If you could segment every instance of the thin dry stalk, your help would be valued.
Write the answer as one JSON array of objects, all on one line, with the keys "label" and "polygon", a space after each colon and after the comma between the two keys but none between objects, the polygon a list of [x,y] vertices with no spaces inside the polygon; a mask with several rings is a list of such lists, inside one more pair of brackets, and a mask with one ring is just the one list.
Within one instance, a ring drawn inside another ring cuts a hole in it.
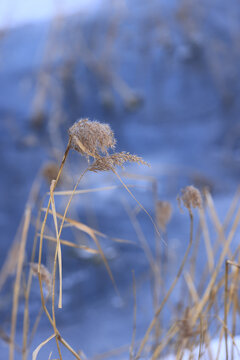
[{"label": "thin dry stalk", "polygon": [[161,354],[163,350],[168,344],[175,335],[179,329],[178,323],[176,321],[170,328],[166,335],[165,336],[163,341],[158,345],[154,351],[153,355],[152,356],[152,360],[154,360],[158,359],[160,354]]},{"label": "thin dry stalk", "polygon": [[130,195],[136,202],[142,210],[146,213],[153,225],[158,235],[162,240],[165,245],[166,245],[165,241],[162,238],[159,232],[159,230],[151,215],[148,212],[143,206],[136,198],[131,191],[123,181],[115,169],[112,169],[113,172],[117,177],[127,191]]},{"label": "thin dry stalk", "polygon": [[185,280],[189,290],[189,294],[190,293],[194,303],[196,304],[199,300],[199,298],[195,287],[191,276],[188,272],[185,272],[184,275]]},{"label": "thin dry stalk", "polygon": [[231,204],[226,216],[224,220],[223,225],[224,229],[226,229],[226,228],[230,222],[233,217],[233,216],[238,204],[240,196],[240,186],[238,187]]},{"label": "thin dry stalk", "polygon": [[[56,246],[57,256],[59,268],[59,298],[58,307],[61,308],[62,308],[62,257],[61,248],[60,235],[58,231],[58,225],[56,213],[55,203],[54,198],[54,194],[55,180],[52,180],[52,182],[50,188],[50,196],[52,211],[54,221],[56,236],[57,242]],[[54,265],[55,267],[55,263],[54,261]]]},{"label": "thin dry stalk", "polygon": [[224,301],[224,325],[225,345],[226,356],[226,360],[228,360],[228,331],[227,324],[228,306],[228,273],[229,265],[237,267],[238,270],[240,267],[240,265],[236,263],[229,260],[226,260],[225,263],[225,282]]},{"label": "thin dry stalk", "polygon": [[22,234],[20,246],[18,260],[16,277],[14,286],[13,299],[12,315],[11,322],[11,331],[10,340],[11,340],[9,352],[9,360],[13,360],[14,358],[14,349],[15,337],[17,318],[18,305],[20,288],[21,277],[23,266],[24,257],[27,238],[31,215],[31,211],[30,207],[27,207],[25,211],[25,217],[24,221]]},{"label": "thin dry stalk", "polygon": [[19,242],[15,241],[14,242],[9,252],[1,270],[0,275],[0,292],[4,285],[9,275],[11,275],[15,270],[17,266],[19,250],[20,246]]},{"label": "thin dry stalk", "polygon": [[[108,186],[96,188],[87,189],[81,190],[77,190],[75,191],[75,195],[81,194],[85,194],[99,192],[113,190],[118,188],[121,186],[115,185],[111,185],[113,186]],[[55,191],[54,194],[56,196],[68,196],[72,194],[72,190],[67,191],[67,190],[65,191]],[[135,187],[135,185],[126,185],[129,187]]]},{"label": "thin dry stalk", "polygon": [[237,213],[225,244],[223,248],[222,252],[215,268],[208,285],[202,297],[202,298],[198,304],[194,309],[192,316],[192,321],[193,325],[195,324],[201,313],[209,298],[209,296],[215,283],[217,276],[222,265],[224,261],[224,259],[228,252],[228,250],[236,231],[240,220],[240,208],[239,208]]},{"label": "thin dry stalk", "polygon": [[[88,232],[94,241],[97,246],[105,265],[105,266],[112,281],[116,291],[118,294],[118,292],[115,281],[113,275],[109,266],[106,258],[103,252],[95,234],[91,229],[92,228],[88,228]],[[71,203],[72,200],[75,192],[82,178],[88,170],[88,167],[80,176],[74,188],[70,198],[65,209],[60,228],[59,232],[59,236],[60,238],[61,234],[63,228],[63,225],[66,219],[67,212]],[[86,229],[86,227],[83,228]]]},{"label": "thin dry stalk", "polygon": [[[72,242],[66,240],[60,239],[61,244],[66,246],[76,248],[81,249],[85,251],[91,253],[96,254],[100,253],[97,250],[84,245],[79,245]],[[57,239],[51,236],[45,235],[44,234],[44,239],[54,242],[57,242]],[[130,243],[126,240],[119,240],[119,242],[125,242]]]},{"label": "thin dry stalk", "polygon": [[[56,234],[57,238],[57,242],[54,260],[53,275],[52,299],[52,316],[53,326],[56,337],[55,337],[60,359],[62,359],[62,357],[59,344],[59,339],[58,332],[56,324],[55,311],[55,281],[56,271],[57,257],[59,260],[59,267],[61,267],[61,250],[59,251],[60,238],[67,212],[69,208],[71,202],[73,198],[74,192],[79,184],[80,181],[86,172],[88,170],[85,170],[81,175],[78,180],[75,186],[67,205],[63,216],[59,231],[58,232],[57,217],[54,202],[54,197],[52,196],[55,186],[56,188],[55,182],[52,183],[53,185],[50,192],[51,194],[51,199],[52,209],[55,225]],[[59,307],[62,307],[61,296],[60,294],[59,299]],[[60,281],[60,285],[61,287],[61,283]]]},{"label": "thin dry stalk", "polygon": [[214,257],[209,234],[207,223],[205,216],[204,209],[201,207],[199,210],[199,214],[200,222],[202,227],[203,235],[205,243],[206,250],[208,259],[208,264],[209,272],[211,272],[213,270],[214,266]]},{"label": "thin dry stalk", "polygon": [[[233,335],[225,324],[225,322],[217,315],[216,317],[218,320],[222,325],[224,329],[224,331],[226,330],[228,335],[231,338],[233,346],[235,347],[238,353],[238,358],[240,355],[240,350],[239,350],[234,338]],[[218,360],[218,358],[216,359]]]},{"label": "thin dry stalk", "polygon": [[[238,284],[239,272],[239,268],[237,268],[234,274],[233,283],[234,290],[233,297],[233,302],[232,321],[232,332],[233,338],[235,338],[236,332],[236,322],[238,306]],[[234,360],[234,347],[232,347],[231,358],[231,360]]]},{"label": "thin dry stalk", "polygon": [[134,306],[133,324],[133,328],[132,339],[130,349],[130,360],[132,360],[134,358],[133,355],[135,343],[136,333],[136,316],[137,312],[136,299],[136,282],[135,275],[134,271],[132,271],[133,281],[133,288]]},{"label": "thin dry stalk", "polygon": [[60,351],[59,340],[59,335],[56,324],[55,311],[55,287],[56,269],[56,265],[58,253],[58,248],[56,245],[56,250],[54,260],[53,280],[52,291],[52,312],[53,328],[54,330],[56,343],[60,359],[61,360],[62,360],[61,349]]},{"label": "thin dry stalk", "polygon": [[[206,190],[205,193],[205,195],[212,220],[213,223],[217,231],[218,235],[218,237],[215,246],[215,253],[216,251],[220,241],[223,245],[226,241],[224,231],[224,227],[221,223],[218,217],[214,204],[211,194]],[[231,257],[231,252],[229,248],[228,251],[228,256]]]},{"label": "thin dry stalk", "polygon": [[200,359],[202,355],[202,346],[204,343],[204,335],[203,324],[202,315],[200,318],[200,340],[199,349],[198,360],[200,360]]},{"label": "thin dry stalk", "polygon": [[126,201],[124,204],[127,213],[135,230],[136,233],[142,248],[143,249],[145,254],[153,273],[154,274],[156,273],[157,269],[152,252],[145,237],[141,227],[138,220],[136,216],[130,208],[130,207]]},{"label": "thin dry stalk", "polygon": [[73,357],[74,355],[76,359],[81,360],[82,360],[81,358],[68,343],[60,336],[59,335],[59,340],[73,355]]},{"label": "thin dry stalk", "polygon": [[[23,346],[22,350],[23,356],[23,360],[27,360],[27,341],[29,325],[29,299],[31,286],[32,280],[32,271],[30,271],[28,277],[27,286],[25,294],[24,318],[23,323]],[[31,263],[35,262],[34,261],[37,243],[37,234],[39,227],[41,212],[42,211],[39,211],[36,223],[36,229],[34,238],[32,251],[31,258]]]},{"label": "thin dry stalk", "polygon": [[32,356],[32,360],[36,360],[39,352],[43,346],[44,346],[52,339],[57,335],[53,334],[50,337],[45,340],[40,344],[38,346],[34,351]]},{"label": "thin dry stalk", "polygon": [[[51,202],[51,198],[49,198],[47,209],[42,225],[41,230],[39,248],[38,270],[39,285],[40,285],[41,300],[43,308],[48,318],[54,329],[55,335],[58,335],[58,331],[57,331],[55,322],[54,321],[51,317],[47,309],[44,298],[42,285],[41,272],[41,260],[42,256],[43,236],[44,232],[48,215],[50,208]],[[70,149],[71,142],[71,138],[70,138],[66,149],[63,157],[57,177],[53,185],[52,191],[54,191],[56,187],[63,169],[64,165]],[[60,360],[61,358],[61,354],[58,342],[57,336],[55,336],[57,347],[59,352]]]},{"label": "thin dry stalk", "polygon": [[193,216],[191,211],[189,211],[190,219],[190,237],[188,246],[181,264],[176,276],[169,290],[168,291],[159,307],[155,313],[154,317],[147,330],[142,340],[138,351],[136,356],[136,360],[139,359],[147,341],[151,332],[157,321],[158,317],[167,301],[169,298],[173,290],[181,275],[187,259],[192,245],[193,233]]},{"label": "thin dry stalk", "polygon": [[[52,199],[49,199],[47,208],[44,219],[42,224],[40,237],[39,250],[38,267],[39,277],[41,296],[42,305],[45,311],[50,321],[50,316],[45,305],[44,299],[42,291],[42,287],[40,271],[42,254],[43,238],[43,236],[49,211],[50,210],[51,200]],[[70,148],[70,144],[71,142],[69,138],[69,141],[63,157],[59,171],[56,179],[54,183],[54,186],[52,190],[54,191],[56,187],[63,169],[64,164],[68,155]]]},{"label": "thin dry stalk", "polygon": [[224,299],[224,326],[225,342],[226,360],[228,360],[228,341],[227,324],[227,306],[228,288],[228,262],[226,259],[225,264],[225,282]]}]

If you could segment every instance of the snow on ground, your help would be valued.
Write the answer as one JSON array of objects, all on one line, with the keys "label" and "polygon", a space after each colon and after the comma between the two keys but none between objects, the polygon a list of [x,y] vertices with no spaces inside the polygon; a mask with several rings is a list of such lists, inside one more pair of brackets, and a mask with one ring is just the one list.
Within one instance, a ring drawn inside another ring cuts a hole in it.
[{"label": "snow on ground", "polygon": [[[205,346],[202,347],[200,359],[205,360],[216,359],[218,353],[219,351],[219,355],[218,360],[226,360],[226,353],[225,342],[224,337],[222,340],[219,349],[219,338],[212,340],[208,348]],[[191,353],[189,350],[185,350],[182,360],[197,359],[199,359],[199,347],[198,347]],[[234,353],[234,359],[239,359],[240,357],[240,336],[236,336],[234,342],[235,340]],[[228,339],[228,353],[229,357],[232,351],[232,340],[229,336]],[[164,360],[174,360],[176,359],[176,355],[171,354],[171,355],[166,356]]]}]

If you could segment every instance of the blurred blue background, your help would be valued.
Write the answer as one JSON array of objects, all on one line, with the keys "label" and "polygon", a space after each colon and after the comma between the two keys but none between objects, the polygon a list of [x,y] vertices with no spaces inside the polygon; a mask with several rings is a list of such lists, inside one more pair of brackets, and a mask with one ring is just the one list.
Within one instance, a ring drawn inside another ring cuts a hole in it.
[{"label": "blurred blue background", "polygon": [[[240,145],[239,102],[240,80],[240,4],[236,1],[203,0],[159,1],[126,0],[122,1],[99,0],[85,1],[2,1],[0,5],[0,187],[1,191],[0,212],[0,265],[4,264],[9,249],[19,226],[32,184],[49,161],[59,165],[68,140],[67,129],[79,118],[87,117],[111,124],[118,141],[118,149],[138,154],[151,164],[151,169],[129,166],[126,171],[135,175],[123,174],[125,182],[136,187],[135,194],[149,211],[153,211],[152,190],[152,178],[158,180],[158,198],[170,201],[175,211],[169,229],[169,249],[179,249],[183,238],[188,234],[187,219],[178,214],[175,198],[182,187],[192,184],[201,189],[207,186],[214,195],[222,219],[238,186]],[[67,254],[64,262],[65,292],[65,309],[59,315],[59,323],[76,348],[82,348],[89,356],[128,343],[132,332],[132,287],[131,268],[135,269],[137,275],[144,277],[148,265],[141,250],[110,242],[103,245],[124,300],[118,299],[103,265],[92,259],[85,259],[82,254]],[[71,214],[112,237],[136,240],[136,235],[125,210],[127,201],[132,208],[136,205],[122,189],[115,189],[76,200]],[[63,189],[72,189],[76,176],[85,165],[84,160],[72,153],[65,176]],[[2,328],[8,332],[10,317],[6,310],[11,301],[11,285],[4,284],[0,309]],[[82,188],[120,184],[110,174],[90,175],[83,181]],[[152,313],[150,294],[141,296],[140,307],[143,311],[139,317],[138,331],[141,335]],[[140,214],[141,223],[148,236],[149,245],[153,247],[154,232],[145,216]],[[35,343],[39,343],[50,325],[44,319],[41,324]],[[43,175],[37,200],[49,189]],[[43,350],[42,359],[49,355],[49,350]],[[39,300],[37,281],[34,296]],[[146,287],[139,288],[139,293],[146,294]],[[3,341],[0,345],[7,354],[7,347]],[[35,231],[30,230],[30,245]],[[33,305],[33,313],[40,306]],[[65,205],[59,200],[58,207]]]}]

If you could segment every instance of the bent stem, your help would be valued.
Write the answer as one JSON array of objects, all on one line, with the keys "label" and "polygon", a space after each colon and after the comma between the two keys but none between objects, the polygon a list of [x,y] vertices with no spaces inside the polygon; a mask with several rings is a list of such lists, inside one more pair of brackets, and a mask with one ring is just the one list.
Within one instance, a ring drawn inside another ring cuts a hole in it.
[{"label": "bent stem", "polygon": [[[38,267],[38,272],[40,275],[41,263],[42,254],[43,236],[44,232],[48,215],[50,208],[51,202],[51,198],[49,198],[47,209],[46,213],[42,224],[40,236],[39,252]],[[54,191],[56,187],[59,180],[60,176],[62,172],[63,167],[69,152],[70,148],[70,143],[71,141],[70,138],[65,152],[63,157],[59,171],[52,190]]]},{"label": "bent stem", "polygon": [[135,359],[139,359],[146,343],[152,330],[156,323],[158,319],[158,317],[167,301],[169,298],[176,284],[180,277],[186,262],[188,256],[192,245],[193,235],[193,215],[191,211],[189,211],[190,219],[190,237],[188,246],[181,264],[177,274],[170,288],[164,298],[162,302],[155,313],[154,317],[147,330],[143,339],[141,343]]},{"label": "bent stem", "polygon": [[120,176],[114,168],[112,168],[112,171],[117,177],[121,183],[130,195],[136,202],[140,207],[147,215],[152,223],[157,233],[161,239],[164,243],[166,245],[165,241],[163,240],[161,236],[158,228],[152,217],[144,207],[136,198],[128,187],[123,181]]},{"label": "bent stem", "polygon": [[17,318],[18,305],[19,301],[20,285],[23,266],[26,245],[28,232],[30,223],[31,213],[31,208],[27,207],[25,212],[25,216],[22,233],[20,246],[19,253],[19,260],[18,258],[16,277],[14,285],[13,300],[12,314],[11,321],[11,331],[10,340],[9,359],[12,360],[14,359],[14,349],[16,328]]},{"label": "bent stem", "polygon": [[[64,213],[60,227],[59,231],[58,231],[56,219],[56,212],[54,204],[53,192],[51,190],[51,201],[53,209],[53,215],[55,219],[55,223],[56,231],[57,241],[54,259],[53,276],[52,300],[52,326],[53,326],[56,337],[55,337],[58,350],[60,358],[60,360],[62,359],[61,353],[59,345],[60,338],[58,330],[57,331],[55,312],[55,285],[56,275],[57,259],[59,254],[60,238],[63,227],[67,213],[75,192],[81,180],[84,175],[88,170],[87,168],[80,176],[72,192],[66,207]],[[53,186],[54,188],[54,184],[53,182]],[[60,285],[61,287],[61,282]]]},{"label": "bent stem", "polygon": [[228,286],[228,262],[226,259],[225,264],[225,282],[224,299],[224,323],[225,327],[224,328],[225,342],[226,360],[228,360],[228,340],[227,323],[227,304]]},{"label": "bent stem", "polygon": [[[43,291],[41,276],[41,260],[42,256],[43,236],[44,232],[48,215],[50,209],[51,201],[51,197],[49,197],[49,199],[46,213],[42,224],[40,236],[39,250],[38,267],[38,276],[40,288],[42,306],[50,322],[54,329],[56,335],[58,333],[55,322],[52,319],[47,309],[44,298]],[[52,191],[54,191],[56,187],[63,169],[64,164],[68,155],[70,149],[71,139],[69,138],[68,144],[63,157],[58,174],[53,186]],[[55,337],[59,353],[60,359],[62,359],[60,350],[58,342],[57,336]]]}]

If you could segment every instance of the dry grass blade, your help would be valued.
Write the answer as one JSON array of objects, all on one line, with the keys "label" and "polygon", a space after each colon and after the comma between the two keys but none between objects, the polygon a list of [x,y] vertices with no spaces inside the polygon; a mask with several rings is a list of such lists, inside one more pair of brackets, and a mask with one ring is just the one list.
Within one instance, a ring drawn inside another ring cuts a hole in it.
[{"label": "dry grass blade", "polygon": [[142,210],[146,213],[153,225],[158,235],[161,239],[165,245],[166,245],[165,241],[162,238],[160,234],[159,230],[152,217],[139,201],[136,198],[127,186],[123,181],[119,175],[115,170],[112,170],[124,187],[131,196],[136,202]]},{"label": "dry grass blade", "polygon": [[225,282],[224,299],[224,327],[225,341],[226,359],[227,360],[228,360],[228,340],[227,323],[227,306],[228,288],[228,262],[226,259],[225,264]]},{"label": "dry grass blade", "polygon": [[76,359],[81,360],[82,360],[81,358],[72,348],[62,337],[59,337],[59,341],[71,352]]},{"label": "dry grass blade", "polygon": [[228,289],[228,275],[229,265],[235,266],[235,267],[239,269],[240,267],[240,265],[234,262],[227,260],[225,262],[225,279],[224,298],[224,326],[225,344],[226,356],[226,360],[228,360],[228,328],[227,324],[228,308],[228,294],[229,296]]},{"label": "dry grass blade", "polygon": [[[224,232],[224,227],[221,223],[218,217],[211,194],[206,190],[205,191],[205,195],[207,202],[208,207],[210,212],[210,215],[212,219],[212,221],[217,231],[218,235],[218,241],[222,243],[223,245],[226,241],[226,240]],[[231,257],[231,252],[229,248],[228,251],[228,256]],[[227,220],[227,216],[224,221],[227,225],[226,219]]]},{"label": "dry grass blade", "polygon": [[[48,204],[43,222],[41,227],[40,238],[39,246],[38,267],[38,277],[39,281],[41,298],[42,306],[49,320],[54,328],[54,324],[53,320],[50,315],[46,306],[44,297],[43,293],[41,276],[40,274],[41,264],[42,254],[43,240],[43,236],[45,229],[47,219],[50,208],[51,203],[51,199],[49,199]],[[54,183],[54,187],[52,190],[54,191],[57,184],[61,175],[62,171],[68,155],[70,148],[70,138],[67,147],[63,156],[59,171],[56,179]]]},{"label": "dry grass blade", "polygon": [[[99,253],[98,250],[94,249],[84,245],[79,245],[66,240],[60,239],[61,244],[66,246],[80,249],[90,253],[97,254]],[[44,234],[44,238],[48,240],[53,242],[57,242],[57,239],[51,236],[45,235]]]},{"label": "dry grass blade", "polygon": [[192,245],[193,235],[193,216],[191,211],[189,211],[190,219],[190,237],[188,246],[183,259],[179,268],[178,272],[169,289],[162,302],[155,313],[154,317],[149,326],[142,340],[138,351],[135,359],[139,359],[144,348],[146,344],[151,332],[154,327],[161,312],[163,308],[170,296],[182,272],[186,262],[189,253]]},{"label": "dry grass blade", "polygon": [[158,345],[154,351],[152,358],[152,360],[154,360],[159,359],[159,355],[161,354],[163,350],[172,339],[175,335],[179,329],[178,330],[178,325],[176,321],[171,327],[167,333],[163,341]]},{"label": "dry grass blade", "polygon": [[107,359],[112,358],[121,354],[129,351],[130,344],[127,344],[120,347],[116,348],[109,350],[103,353],[98,354],[90,358],[90,360],[103,360]]},{"label": "dry grass blade", "polygon": [[185,272],[184,275],[185,280],[187,284],[189,291],[194,302],[195,303],[197,303],[199,301],[199,297],[198,295],[194,284],[192,278],[188,272]]},{"label": "dry grass blade", "polygon": [[235,194],[229,209],[223,223],[224,230],[226,228],[233,217],[233,216],[238,204],[240,196],[240,186],[239,186]]},{"label": "dry grass blade", "polygon": [[145,254],[153,273],[154,274],[158,275],[157,269],[157,265],[155,263],[154,257],[143,232],[138,220],[136,216],[131,209],[127,202],[124,202],[125,209],[129,217],[134,228],[142,248]]},{"label": "dry grass blade", "polygon": [[199,214],[200,222],[202,227],[203,235],[205,243],[206,250],[208,259],[208,263],[209,271],[210,272],[213,270],[214,266],[214,257],[209,234],[207,222],[205,216],[204,209],[201,207],[199,210]]},{"label": "dry grass blade", "polygon": [[192,320],[193,324],[195,324],[201,313],[209,298],[209,296],[214,285],[218,274],[221,267],[224,261],[224,259],[228,252],[229,248],[234,236],[240,221],[240,208],[239,208],[228,236],[219,259],[206,289],[202,297],[202,298],[195,309],[192,315]]},{"label": "dry grass blade", "polygon": [[[85,194],[98,192],[114,190],[120,187],[116,185],[112,185],[114,186],[109,186],[96,188],[81,190],[77,190],[75,191],[75,195],[81,194]],[[54,192],[54,196],[68,196],[72,194],[72,190],[67,190],[65,191],[56,191]],[[126,185],[129,187],[136,187],[133,185]]]},{"label": "dry grass blade", "polygon": [[18,259],[18,257],[20,245],[19,243],[15,241],[12,246],[10,251],[9,251],[6,259],[0,273],[0,292],[4,285],[9,275],[11,275],[15,270],[17,265]]},{"label": "dry grass blade", "polygon": [[[27,352],[28,350],[27,346],[29,323],[29,299],[32,281],[32,275],[33,275],[31,271],[29,271],[26,289],[24,293],[25,301],[24,311],[23,326],[23,332],[22,353],[22,360],[27,360]],[[33,242],[31,258],[31,262],[34,262],[37,244],[37,234],[40,224],[41,212],[39,209],[36,222],[35,233]]]},{"label": "dry grass blade", "polygon": [[[10,336],[0,327],[0,339],[4,342],[9,345],[11,342]],[[21,348],[16,344],[15,345],[15,349],[19,352],[21,352]]]},{"label": "dry grass blade", "polygon": [[134,241],[124,239],[112,237],[109,237],[110,240],[114,242],[125,244],[129,244],[131,245],[138,246],[138,244]]},{"label": "dry grass blade", "polygon": [[238,353],[238,357],[240,357],[240,349],[239,349],[233,336],[233,335],[225,324],[224,320],[223,322],[222,319],[218,316],[215,317],[219,320],[218,321],[223,325],[224,329],[224,331],[226,330],[228,335],[229,335],[232,341],[232,342]]},{"label": "dry grass blade", "polygon": [[134,310],[133,323],[133,327],[132,340],[130,348],[130,360],[132,360],[134,358],[133,355],[134,348],[136,335],[136,318],[137,314],[136,297],[136,282],[135,275],[134,271],[132,272],[133,276],[133,288],[134,306]]},{"label": "dry grass blade", "polygon": [[38,346],[33,352],[32,356],[32,360],[37,360],[37,357],[39,352],[42,348],[44,346],[52,339],[57,335],[53,334],[50,337],[45,340],[40,344]]},{"label": "dry grass blade", "polygon": [[54,221],[56,236],[57,241],[56,248],[57,253],[58,257],[57,256],[59,268],[59,298],[58,307],[61,308],[62,308],[62,260],[61,245],[60,238],[59,240],[60,235],[58,231],[58,226],[56,212],[54,197],[55,180],[52,180],[51,186],[50,189],[50,195],[52,210],[53,217]]},{"label": "dry grass blade", "polygon": [[[116,291],[118,293],[117,287],[112,273],[107,261],[107,260],[103,252],[99,242],[96,236],[96,234],[101,234],[102,237],[103,235],[103,234],[83,224],[71,219],[65,218],[67,217],[63,215],[63,216],[57,213],[56,214],[58,218],[59,216],[62,220],[62,222],[60,230],[61,230],[63,223],[63,221],[66,221],[70,223],[76,227],[77,228],[87,233],[92,239],[95,243],[102,258],[108,273],[112,281]],[[67,207],[65,210],[65,215],[66,215],[66,211]],[[49,213],[52,213],[50,210]],[[59,230],[59,234],[60,236],[60,232]]]},{"label": "dry grass blade", "polygon": [[[103,237],[106,237],[106,235],[94,229],[76,220],[75,220],[65,217],[64,221],[68,223],[72,226],[73,226],[79,230],[80,230],[86,233],[91,236],[93,232],[96,235]],[[63,219],[63,215],[59,214],[61,213],[56,212],[57,217],[61,219]],[[42,211],[47,212],[47,210],[46,208],[42,208]],[[52,214],[52,212],[53,211],[49,210],[49,213]]]},{"label": "dry grass blade", "polygon": [[15,337],[17,318],[18,305],[20,288],[21,277],[23,265],[25,250],[27,239],[28,231],[30,223],[31,213],[31,209],[27,206],[25,213],[25,217],[24,221],[22,234],[20,246],[18,258],[17,269],[16,277],[14,286],[13,299],[12,315],[11,322],[11,333],[10,338],[11,340],[9,352],[9,360],[13,360],[14,358],[14,349]]}]

